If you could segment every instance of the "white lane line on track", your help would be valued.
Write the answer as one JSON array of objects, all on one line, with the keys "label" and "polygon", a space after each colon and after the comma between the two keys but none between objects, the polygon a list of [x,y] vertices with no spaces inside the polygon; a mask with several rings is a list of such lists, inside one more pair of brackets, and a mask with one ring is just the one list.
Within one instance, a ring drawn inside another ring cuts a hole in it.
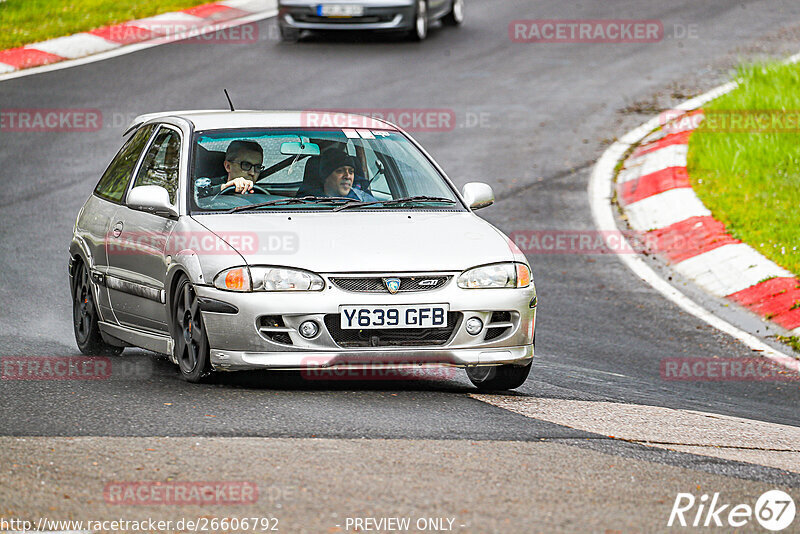
[{"label": "white lane line on track", "polygon": [[[682,309],[717,329],[735,338],[751,349],[789,369],[800,372],[800,361],[772,347],[756,337],[738,328],[707,310],[692,300],[660,276],[637,255],[617,253],[617,257],[636,275]],[[661,124],[661,116],[656,116],[623,136],[603,153],[593,168],[588,185],[588,194],[593,219],[598,230],[611,232],[615,235],[623,235],[617,226],[611,202],[615,169],[618,162],[626,153],[630,147],[639,142]],[[691,111],[716,98],[732,90],[738,85],[734,82],[729,82],[699,96],[682,103],[674,108],[684,111]],[[610,247],[614,250],[630,250],[629,245],[623,236],[621,239],[626,242],[619,247]],[[790,58],[790,62],[800,60],[800,53]]]},{"label": "white lane line on track", "polygon": [[262,12],[200,28],[194,28],[182,34],[175,34],[167,43],[162,39],[156,38],[150,41],[128,45],[94,55],[16,71],[0,75],[0,82],[32,75],[74,67],[97,62],[180,40],[182,36],[191,37],[216,32],[223,28],[233,27],[274,17],[278,12],[276,8],[271,10]]},{"label": "white lane line on track", "polygon": [[472,398],[524,416],[596,434],[656,447],[729,460],[746,462],[800,473],[800,428],[791,426],[691,410],[681,410],[662,407],[597,401],[475,394],[469,394]]}]

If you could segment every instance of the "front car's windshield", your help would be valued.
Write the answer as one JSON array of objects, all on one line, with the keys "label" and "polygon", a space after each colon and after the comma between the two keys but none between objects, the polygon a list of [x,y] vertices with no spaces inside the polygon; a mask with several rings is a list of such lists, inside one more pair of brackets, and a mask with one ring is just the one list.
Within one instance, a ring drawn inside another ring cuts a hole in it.
[{"label": "front car's windshield", "polygon": [[[414,209],[463,211],[463,206],[448,183],[419,149],[400,132],[381,130],[286,129],[230,129],[195,133],[193,170],[189,189],[193,212],[248,210],[268,211],[285,210],[332,210],[349,203],[348,208],[378,210]],[[232,183],[237,176],[253,182],[252,190],[244,194]]]}]

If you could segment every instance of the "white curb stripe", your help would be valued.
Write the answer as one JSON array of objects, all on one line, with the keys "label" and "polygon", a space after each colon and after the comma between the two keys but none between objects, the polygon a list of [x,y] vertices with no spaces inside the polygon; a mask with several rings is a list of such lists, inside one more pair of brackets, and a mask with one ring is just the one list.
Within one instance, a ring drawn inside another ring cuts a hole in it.
[{"label": "white curb stripe", "polygon": [[[0,75],[0,82],[23,77],[70,68],[133,53],[142,50],[165,44],[163,39],[156,38],[149,41],[124,46],[94,55],[20,70],[16,70]],[[277,10],[272,9],[224,22],[229,28],[255,22],[277,16]],[[219,30],[214,24],[193,31],[191,36],[203,35]],[[270,5],[277,5],[273,0]],[[175,36],[176,40],[181,36]],[[185,32],[188,37],[189,32]]]},{"label": "white curb stripe", "polygon": [[0,74],[9,73],[7,72],[12,72],[17,69],[11,65],[9,65],[4,63],[0,63]]},{"label": "white curb stripe", "polygon": [[70,59],[80,58],[85,56],[118,48],[120,44],[109,41],[98,36],[86,33],[80,33],[72,35],[53,39],[33,44],[25,48],[34,49]]},{"label": "white curb stripe", "polygon": [[176,23],[183,24],[190,26],[197,26],[208,20],[204,18],[180,12],[168,12],[151,17],[129,21],[124,25],[153,31],[155,33],[174,33],[171,29]]},{"label": "white curb stripe", "polygon": [[790,332],[792,333],[791,334],[795,336],[799,336],[800,338],[800,327],[799,327]]},{"label": "white curb stripe", "polygon": [[264,11],[278,8],[277,6],[276,0],[225,0],[217,3],[225,6],[252,12]]},{"label": "white curb stripe", "polygon": [[[631,246],[623,236],[615,249],[617,258],[623,263],[636,275],[677,306],[724,333],[738,340],[751,349],[789,369],[800,372],[800,361],[774,348],[755,336],[740,329],[713,314],[693,301],[659,275],[637,255],[621,253],[619,251],[630,250]],[[617,164],[631,146],[639,141],[660,125],[660,117],[655,117],[625,134],[602,154],[593,168],[587,190],[593,219],[598,230],[613,232],[618,236],[621,231],[617,226],[611,201],[615,169]],[[737,87],[735,82],[730,82],[681,104],[675,108],[687,111],[697,108]],[[797,54],[795,61],[800,60],[800,54]]]},{"label": "white curb stripe", "polygon": [[672,167],[686,167],[687,163],[688,144],[676,144],[668,146],[629,160],[625,164],[625,169],[618,176],[617,183],[623,183],[635,179]]},{"label": "white curb stripe", "polygon": [[710,216],[711,212],[706,208],[690,188],[677,188],[654,195],[625,206],[625,210],[632,228],[639,231],[644,232],[663,228],[692,217]]},{"label": "white curb stripe", "polygon": [[725,297],[759,283],[769,277],[792,277],[793,275],[764,257],[749,246],[743,243],[725,245],[675,264],[674,269],[716,296]]}]

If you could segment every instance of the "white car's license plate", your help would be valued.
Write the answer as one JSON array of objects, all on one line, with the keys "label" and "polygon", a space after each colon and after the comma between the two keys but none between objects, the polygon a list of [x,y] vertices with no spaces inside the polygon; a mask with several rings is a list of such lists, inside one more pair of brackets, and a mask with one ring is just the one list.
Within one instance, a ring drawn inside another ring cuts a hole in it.
[{"label": "white car's license plate", "polygon": [[340,328],[345,329],[364,329],[425,328],[444,328],[448,326],[448,317],[449,305],[443,304],[435,305],[408,305],[386,306],[340,306]]},{"label": "white car's license plate", "polygon": [[362,5],[348,4],[322,4],[318,6],[317,12],[318,16],[331,17],[359,17],[364,15],[364,8]]}]

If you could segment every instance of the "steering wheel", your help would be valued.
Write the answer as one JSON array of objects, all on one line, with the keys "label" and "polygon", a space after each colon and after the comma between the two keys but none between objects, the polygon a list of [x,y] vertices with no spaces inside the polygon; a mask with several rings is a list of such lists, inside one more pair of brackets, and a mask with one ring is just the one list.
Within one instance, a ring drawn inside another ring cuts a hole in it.
[{"label": "steering wheel", "polygon": [[[267,195],[271,195],[268,191],[259,185],[253,184],[251,190],[251,191]],[[236,187],[231,186],[219,192],[222,194],[236,194]]]}]

